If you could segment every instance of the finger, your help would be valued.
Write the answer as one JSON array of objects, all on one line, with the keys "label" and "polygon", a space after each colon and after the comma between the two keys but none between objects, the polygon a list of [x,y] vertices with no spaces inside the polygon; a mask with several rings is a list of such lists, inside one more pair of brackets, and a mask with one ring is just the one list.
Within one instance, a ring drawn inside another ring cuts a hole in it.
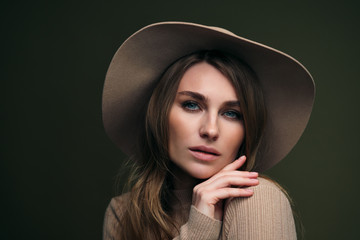
[{"label": "finger", "polygon": [[257,172],[253,172],[243,171],[234,170],[232,171],[223,171],[216,174],[207,180],[195,186],[194,190],[197,188],[201,187],[205,187],[209,186],[215,182],[215,181],[219,181],[219,179],[225,178],[229,179],[230,178],[235,178],[233,179],[240,178],[256,179],[258,178],[258,174]]},{"label": "finger", "polygon": [[254,193],[255,192],[251,189],[243,188],[223,188],[221,189],[220,189],[215,193],[218,199],[220,200],[229,198],[234,197],[249,197],[253,195]]},{"label": "finger", "polygon": [[213,176],[220,177],[228,176],[239,177],[256,178],[259,176],[258,172],[241,171],[237,170],[234,170],[230,171],[223,171],[216,174]]},{"label": "finger", "polygon": [[254,186],[259,184],[259,180],[258,179],[243,177],[236,177],[229,175],[228,176],[224,176],[216,179],[212,182],[202,186],[203,188],[211,191],[211,190],[229,187],[232,186],[242,187],[247,186]]},{"label": "finger", "polygon": [[258,177],[258,173],[257,172],[253,172],[243,171],[234,170],[232,171],[223,171],[218,173],[209,179],[199,184],[199,187],[205,187],[211,184],[213,184],[214,181],[216,181],[221,178],[244,178],[255,179]]},{"label": "finger", "polygon": [[238,169],[244,164],[246,160],[246,156],[244,155],[240,157],[231,163],[225,166],[222,170],[234,170]]},{"label": "finger", "polygon": [[223,188],[234,187],[244,187],[255,186],[259,184],[259,183],[258,179],[252,178],[242,177],[230,175],[225,175],[227,176],[220,177],[216,179],[211,182],[203,183],[196,186],[193,191],[194,194],[197,195],[207,194],[212,191]]},{"label": "finger", "polygon": [[[210,192],[204,199],[203,198],[204,202],[208,202],[210,205],[214,205],[221,200],[227,199],[229,198],[244,197],[248,197],[253,195],[254,193],[252,189],[248,188],[223,188]],[[199,200],[199,205],[201,204]]]}]

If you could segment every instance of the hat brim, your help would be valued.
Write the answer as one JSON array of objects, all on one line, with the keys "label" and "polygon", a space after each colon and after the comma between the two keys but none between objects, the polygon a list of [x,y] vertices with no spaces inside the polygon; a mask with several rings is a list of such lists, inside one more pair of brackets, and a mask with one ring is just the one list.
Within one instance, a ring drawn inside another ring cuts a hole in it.
[{"label": "hat brim", "polygon": [[257,155],[255,170],[262,172],[273,166],[286,156],[298,141],[308,122],[314,101],[315,87],[312,77],[305,67],[296,60],[288,55],[270,47],[238,36],[226,30],[192,23],[178,22],[163,22],[150,25],[136,32],[123,43],[115,54],[110,64],[104,85],[103,96],[103,120],[105,129],[110,138],[127,154],[132,154],[139,129],[142,113],[160,76],[169,65],[181,57],[200,50],[218,50],[232,54],[247,63],[255,72],[262,85],[268,114],[264,136]]}]

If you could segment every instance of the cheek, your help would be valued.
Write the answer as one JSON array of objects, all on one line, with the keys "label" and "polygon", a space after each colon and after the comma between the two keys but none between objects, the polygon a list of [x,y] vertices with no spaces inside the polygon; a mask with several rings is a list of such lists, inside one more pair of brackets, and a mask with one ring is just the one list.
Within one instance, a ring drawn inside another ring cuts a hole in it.
[{"label": "cheek", "polygon": [[226,138],[226,142],[225,144],[229,147],[229,151],[233,158],[235,158],[236,157],[241,146],[244,141],[245,137],[245,130],[243,124],[241,123],[242,124],[237,124],[232,126],[228,126],[227,131]]},{"label": "cheek", "polygon": [[181,146],[181,142],[186,138],[186,132],[187,128],[186,127],[186,123],[176,107],[173,106],[170,112],[169,117],[169,148],[170,154],[175,150],[174,148],[178,146]]},{"label": "cheek", "polygon": [[244,140],[245,134],[245,132],[243,126],[236,130],[238,131],[233,131],[236,133],[232,136],[234,137],[230,140],[235,143],[236,143],[239,149],[242,144]]}]

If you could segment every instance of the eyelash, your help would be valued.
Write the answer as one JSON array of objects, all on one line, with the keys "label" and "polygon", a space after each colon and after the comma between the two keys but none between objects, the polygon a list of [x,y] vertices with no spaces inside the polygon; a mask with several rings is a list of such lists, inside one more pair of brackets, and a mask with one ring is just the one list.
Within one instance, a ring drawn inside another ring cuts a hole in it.
[{"label": "eyelash", "polygon": [[[192,112],[198,111],[202,109],[201,108],[198,103],[197,103],[193,101],[186,101],[182,103],[182,107],[186,110]],[[194,109],[189,106],[192,105],[193,105],[194,108],[194,106],[198,108],[196,109]]]},{"label": "eyelash", "polygon": [[237,111],[231,110],[229,110],[225,112],[221,115],[226,115],[228,113],[234,114],[236,116],[234,117],[230,117],[228,116],[226,117],[232,120],[242,120],[242,114]]},{"label": "eyelash", "polygon": [[[192,112],[196,112],[201,110],[202,109],[200,105],[196,102],[192,101],[186,101],[181,104],[183,109],[184,108],[187,111]],[[220,114],[231,120],[241,120],[243,119],[243,115],[239,112],[235,110],[227,110]],[[232,117],[225,115],[229,113],[236,115]],[[194,109],[195,108],[197,109]]]}]

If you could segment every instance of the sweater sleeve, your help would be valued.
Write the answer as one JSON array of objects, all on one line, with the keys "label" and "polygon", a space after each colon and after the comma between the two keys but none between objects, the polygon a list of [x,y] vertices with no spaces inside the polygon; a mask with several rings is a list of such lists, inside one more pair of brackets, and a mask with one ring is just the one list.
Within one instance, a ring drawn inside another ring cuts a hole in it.
[{"label": "sweater sleeve", "polygon": [[222,225],[222,221],[217,220],[209,217],[205,215],[200,212],[193,206],[191,206],[188,222],[181,227],[179,234],[174,240],[194,240],[192,239],[201,240],[215,240],[219,239],[220,234]]},{"label": "sweater sleeve", "polygon": [[233,240],[237,239],[246,240],[256,240],[260,239],[265,240],[296,240],[296,231],[291,207],[289,201],[283,192],[272,182],[263,178],[259,178],[260,184],[252,189],[254,190],[254,196],[247,198],[235,198],[227,201],[224,211],[223,226],[221,237],[221,239],[229,239]]}]

